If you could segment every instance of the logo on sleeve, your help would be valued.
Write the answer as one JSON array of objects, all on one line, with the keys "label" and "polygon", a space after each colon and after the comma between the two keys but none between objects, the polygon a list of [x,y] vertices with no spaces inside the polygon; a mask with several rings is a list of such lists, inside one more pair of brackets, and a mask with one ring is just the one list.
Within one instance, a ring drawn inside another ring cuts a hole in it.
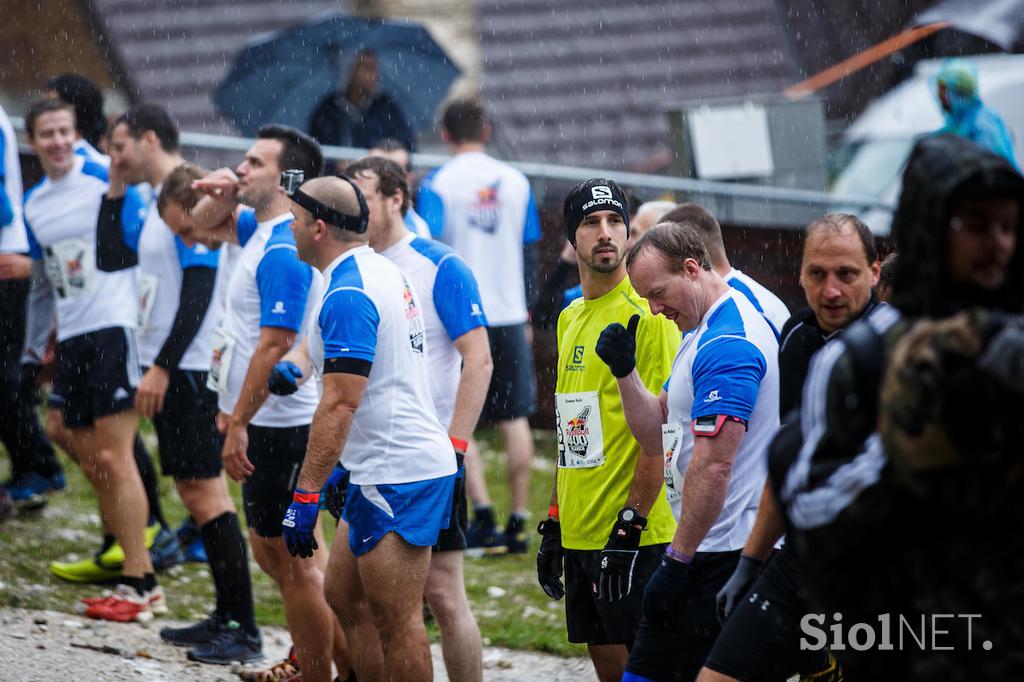
[{"label": "logo on sleeve", "polygon": [[277,314],[284,314],[285,312],[284,302],[279,300],[275,302],[275,304],[271,311],[272,313]]},{"label": "logo on sleeve", "polygon": [[476,303],[471,303],[471,316],[482,316],[483,312],[480,306]]},{"label": "logo on sleeve", "polygon": [[721,399],[718,389],[714,389],[709,392],[707,396],[703,401],[705,404],[710,403],[717,401]]}]

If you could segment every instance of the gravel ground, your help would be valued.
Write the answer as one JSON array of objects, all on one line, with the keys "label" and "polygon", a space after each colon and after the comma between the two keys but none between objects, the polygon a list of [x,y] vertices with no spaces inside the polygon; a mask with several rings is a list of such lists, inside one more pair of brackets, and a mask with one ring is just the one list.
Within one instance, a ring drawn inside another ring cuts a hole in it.
[{"label": "gravel ground", "polygon": [[[157,633],[160,627],[176,624],[162,618],[147,624],[123,624],[95,621],[59,612],[6,608],[0,610],[0,681],[37,682],[56,680],[91,680],[102,681],[145,680],[154,682],[188,680],[211,682],[239,680],[230,668],[197,664],[187,660],[184,649],[163,644]],[[589,662],[581,658],[564,658],[536,653],[486,647],[484,651],[484,679],[497,682],[537,682],[594,679]],[[263,628],[264,652],[271,663],[286,656],[290,640],[286,631],[276,628]],[[436,680],[446,680],[439,645],[433,644],[432,651]]]}]

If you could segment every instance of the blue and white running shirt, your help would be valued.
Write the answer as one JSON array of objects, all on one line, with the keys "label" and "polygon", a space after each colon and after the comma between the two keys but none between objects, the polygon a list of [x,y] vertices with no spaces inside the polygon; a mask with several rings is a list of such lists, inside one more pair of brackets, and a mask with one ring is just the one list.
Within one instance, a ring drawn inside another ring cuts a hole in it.
[{"label": "blue and white running shirt", "polygon": [[23,216],[23,189],[17,141],[13,127],[4,109],[0,105],[0,188],[4,195],[0,200],[8,203],[12,218],[8,221],[0,220],[0,253],[27,253],[29,246]]},{"label": "blue and white running shirt", "polygon": [[325,269],[326,291],[310,327],[308,346],[316,376],[371,363],[367,384],[339,458],[356,485],[403,484],[446,476],[456,473],[455,453],[449,438],[434,412],[427,367],[427,344],[423,310],[407,277],[391,262],[365,245],[344,252]]},{"label": "blue and white running shirt", "polygon": [[[174,234],[158,214],[154,199],[149,206],[138,245],[139,273],[139,361],[145,367],[152,366],[171,331],[179,306],[184,269],[192,267],[218,268],[219,253],[197,243],[190,247]],[[221,316],[221,296],[215,283],[213,295],[201,326],[179,362],[179,369],[205,371],[210,368],[211,336]],[[160,187],[156,187],[155,195],[159,195]]]},{"label": "blue and white running shirt", "polygon": [[521,172],[481,152],[470,152],[457,155],[423,179],[417,199],[417,210],[430,227],[433,236],[451,246],[467,263],[476,277],[490,324],[494,327],[521,324],[527,320],[527,303],[525,299],[523,246],[537,241],[540,236],[540,222],[529,183]]},{"label": "blue and white running shirt", "polygon": [[775,294],[752,278],[737,269],[733,268],[724,278],[727,283],[744,294],[758,312],[762,313],[775,329],[777,339],[790,315],[788,307]]},{"label": "blue and white running shirt", "polygon": [[[229,279],[224,317],[219,332],[214,335],[211,374],[224,377],[219,393],[219,409],[228,414],[232,413],[239,396],[250,362],[258,343],[261,327],[277,327],[301,332],[322,292],[322,278],[319,272],[299,260],[290,227],[292,214],[288,213],[258,224],[252,209],[244,209],[237,219],[237,231],[242,250]],[[283,428],[310,424],[318,402],[317,388],[313,382],[304,382],[294,394],[286,396],[270,395],[250,422],[257,426]],[[303,338],[299,332],[292,347],[296,347]]]},{"label": "blue and white running shirt", "polygon": [[742,293],[731,288],[712,305],[696,328],[685,336],[678,352],[666,387],[668,403],[668,422],[663,428],[670,461],[666,466],[666,492],[675,517],[679,518],[683,483],[694,445],[693,421],[702,416],[724,415],[742,419],[747,423],[747,430],[734,457],[732,471],[722,512],[700,545],[697,551],[729,551],[743,548],[752,527],[767,473],[765,449],[778,427],[778,345],[774,331],[763,315],[757,311]]},{"label": "blue and white running shirt", "polygon": [[[108,187],[106,169],[76,156],[70,173],[55,181],[46,177],[26,194],[24,209],[31,257],[44,262],[47,275],[56,297],[57,339],[63,341],[76,336],[108,327],[136,328],[138,316],[137,280],[138,267],[111,272],[99,271],[96,265],[97,222],[102,201]],[[145,206],[135,188],[128,188],[121,213],[126,240],[135,248],[145,213]]]},{"label": "blue and white running shirt", "polygon": [[410,234],[381,253],[407,275],[416,293],[425,322],[427,346],[429,350],[429,366],[430,388],[438,421],[446,428],[450,426],[461,373],[462,358],[453,341],[474,328],[488,325],[475,278],[466,263],[446,245]]}]

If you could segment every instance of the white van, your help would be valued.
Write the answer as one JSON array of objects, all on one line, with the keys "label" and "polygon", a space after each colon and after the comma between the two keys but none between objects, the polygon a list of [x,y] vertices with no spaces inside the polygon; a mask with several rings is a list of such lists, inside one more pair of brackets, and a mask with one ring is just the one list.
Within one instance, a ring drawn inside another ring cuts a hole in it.
[{"label": "white van", "polygon": [[[844,133],[840,144],[832,157],[840,168],[830,189],[836,194],[875,197],[895,207],[901,187],[900,177],[911,148],[919,136],[936,131],[944,125],[944,118],[936,96],[935,79],[945,59],[919,61],[913,76],[873,102]],[[978,67],[979,96],[983,102],[1002,116],[1013,138],[1015,156],[1019,164],[1024,160],[1024,55],[997,54],[965,56]],[[859,215],[877,235],[888,235],[892,216],[883,210],[870,210]]]}]

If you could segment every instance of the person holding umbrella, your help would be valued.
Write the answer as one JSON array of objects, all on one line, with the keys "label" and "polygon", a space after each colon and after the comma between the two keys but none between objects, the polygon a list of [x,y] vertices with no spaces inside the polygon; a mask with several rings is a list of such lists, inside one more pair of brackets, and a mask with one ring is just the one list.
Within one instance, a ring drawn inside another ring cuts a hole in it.
[{"label": "person holding umbrella", "polygon": [[415,135],[401,111],[390,97],[379,89],[380,77],[379,61],[374,50],[366,49],[357,54],[344,86],[322,99],[313,114],[309,126],[310,134],[322,144],[366,148],[386,139],[399,139],[410,151],[415,149]]}]

